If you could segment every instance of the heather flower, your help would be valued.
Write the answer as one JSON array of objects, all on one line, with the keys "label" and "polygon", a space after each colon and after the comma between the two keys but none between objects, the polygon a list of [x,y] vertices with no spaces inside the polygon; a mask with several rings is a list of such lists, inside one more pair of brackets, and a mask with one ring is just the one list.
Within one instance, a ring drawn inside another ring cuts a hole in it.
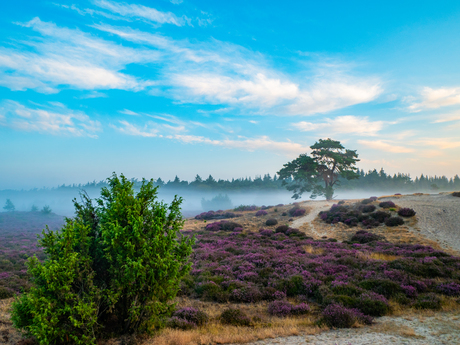
[{"label": "heather flower", "polygon": [[359,311],[355,309],[350,309],[343,306],[339,304],[330,304],[323,310],[322,314],[322,318],[325,323],[330,327],[343,328],[348,328],[352,327],[355,322],[359,321],[368,324],[372,323],[373,319],[370,317],[365,315]]},{"label": "heather flower", "polygon": [[195,323],[188,321],[188,320],[173,316],[168,320],[167,325],[168,327],[181,329],[183,330],[187,330],[197,328],[197,326]]},{"label": "heather flower", "polygon": [[207,314],[195,308],[191,307],[186,307],[188,308],[182,308],[178,310],[173,313],[173,317],[176,317],[180,319],[184,319],[196,325],[200,326],[204,324],[208,321],[209,318],[208,318]]},{"label": "heather flower", "polygon": [[460,285],[456,283],[450,282],[452,283],[444,283],[437,286],[436,285],[436,290],[440,293],[449,296],[459,296],[460,294]]},{"label": "heather flower", "polygon": [[411,217],[415,215],[416,213],[413,209],[409,208],[402,208],[398,211],[398,215],[404,217]]},{"label": "heather flower", "polygon": [[396,206],[394,202],[390,201],[383,201],[385,202],[380,202],[379,205],[381,208],[394,208]]},{"label": "heather flower", "polygon": [[294,315],[301,315],[308,314],[310,311],[310,307],[305,303],[300,303],[300,304],[292,306],[291,313]]},{"label": "heather flower", "polygon": [[255,216],[260,217],[260,216],[264,216],[268,214],[268,212],[264,210],[260,210],[256,212]]},{"label": "heather flower", "polygon": [[271,302],[268,306],[268,314],[280,317],[285,317],[291,314],[292,309],[293,307],[289,302],[280,300],[278,300]]},{"label": "heather flower", "polygon": [[406,285],[402,284],[401,287],[404,292],[406,296],[411,297],[416,297],[417,295],[417,288],[410,285]]}]

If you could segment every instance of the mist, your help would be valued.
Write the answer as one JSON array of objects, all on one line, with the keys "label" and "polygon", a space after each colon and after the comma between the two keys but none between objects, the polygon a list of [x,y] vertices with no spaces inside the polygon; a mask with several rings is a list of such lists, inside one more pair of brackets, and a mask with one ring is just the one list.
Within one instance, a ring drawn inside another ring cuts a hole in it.
[{"label": "mist", "polygon": [[[169,204],[173,199],[175,195],[183,198],[182,211],[184,217],[192,217],[204,211],[212,210],[216,211],[220,208],[218,204],[216,207],[203,207],[203,199],[209,203],[214,198],[220,195],[227,196],[231,203],[231,209],[240,205],[246,205],[267,206],[281,204],[289,204],[297,201],[318,200],[325,200],[324,196],[314,199],[310,199],[308,192],[300,199],[296,200],[292,198],[292,193],[286,190],[266,191],[267,190],[253,191],[193,191],[181,189],[173,190],[175,189],[159,188],[158,193],[158,199]],[[40,210],[46,205],[50,207],[53,213],[68,217],[74,216],[74,206],[72,201],[75,197],[80,202],[80,193],[83,189],[79,190],[75,188],[63,189],[62,188],[49,190],[44,189],[38,190],[4,190],[0,191],[0,207],[1,212],[8,198],[13,202],[16,211],[30,211],[33,205]],[[398,190],[383,190],[367,189],[347,191],[347,190],[335,190],[334,200],[349,199],[360,199],[375,196],[390,195],[402,191]],[[100,188],[93,188],[85,190],[92,199],[100,197]],[[426,190],[412,191],[410,193],[418,192],[431,193],[435,191]]]}]

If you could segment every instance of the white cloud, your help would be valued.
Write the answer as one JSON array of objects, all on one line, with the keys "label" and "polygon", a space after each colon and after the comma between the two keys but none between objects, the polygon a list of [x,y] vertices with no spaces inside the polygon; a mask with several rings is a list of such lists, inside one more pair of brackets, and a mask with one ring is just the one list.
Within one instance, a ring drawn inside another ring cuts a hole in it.
[{"label": "white cloud", "polygon": [[40,105],[35,108],[31,108],[14,101],[6,100],[1,103],[0,108],[0,113],[3,118],[1,125],[19,130],[27,131],[31,131],[56,135],[86,136],[97,137],[95,133],[101,130],[99,122],[90,119],[86,114],[68,109],[62,104],[51,103],[51,106],[46,106]]},{"label": "white cloud", "polygon": [[81,95],[81,96],[77,98],[81,99],[85,99],[100,98],[107,98],[108,96],[107,94],[100,92],[94,91],[89,93]]},{"label": "white cloud", "polygon": [[452,138],[425,138],[418,140],[414,141],[415,144],[429,146],[433,146],[443,150],[446,149],[452,149],[460,147],[460,141],[458,137],[454,137]]},{"label": "white cloud", "polygon": [[142,128],[140,127],[123,120],[118,122],[121,124],[121,127],[113,126],[112,127],[116,129],[120,132],[124,134],[136,136],[147,137],[157,137],[159,132],[157,128],[153,128],[152,123],[148,123],[143,126]]},{"label": "white cloud", "polygon": [[172,24],[178,26],[182,26],[186,24],[188,18],[184,16],[185,17],[179,18],[174,14],[170,12],[162,12],[150,7],[147,7],[142,5],[122,3],[106,0],[93,0],[93,3],[97,6],[126,17],[142,18],[143,19],[160,24]]},{"label": "white cloud", "polygon": [[140,114],[132,111],[128,109],[124,109],[118,112],[126,115],[136,116],[140,116]]},{"label": "white cloud", "polygon": [[219,75],[188,75],[182,74],[174,76],[172,82],[179,87],[188,88],[187,92],[193,96],[197,97],[212,103],[222,103],[231,104],[240,103],[265,108],[273,106],[283,101],[296,98],[299,93],[298,86],[288,81],[281,81],[280,79],[270,78],[261,73],[257,73],[250,81],[248,78],[235,78]]},{"label": "white cloud", "polygon": [[333,119],[327,118],[325,123],[315,123],[303,121],[297,123],[293,123],[292,126],[297,129],[303,131],[324,131],[336,133],[343,133],[370,136],[375,136],[383,127],[385,123],[384,121],[369,121],[368,117],[361,117],[348,115],[346,116],[339,116]]},{"label": "white cloud", "polygon": [[[112,127],[122,133],[129,135],[147,137],[158,137],[172,140],[176,140],[188,144],[205,144],[234,149],[238,149],[251,152],[261,150],[294,156],[307,151],[309,148],[297,143],[288,141],[282,142],[271,140],[268,136],[263,136],[255,138],[250,138],[238,137],[238,139],[212,139],[202,136],[187,134],[173,133],[186,131],[186,128],[179,126],[162,125],[150,121],[141,126],[130,123],[126,121],[118,121],[122,126],[116,126],[112,125]],[[165,133],[170,132],[170,134]]]},{"label": "white cloud", "polygon": [[387,141],[378,140],[374,141],[362,140],[358,140],[358,143],[366,147],[375,149],[380,150],[385,152],[398,153],[407,153],[414,152],[414,149],[387,142]]},{"label": "white cloud", "polygon": [[277,153],[285,154],[291,156],[305,152],[310,149],[299,144],[291,142],[290,141],[282,142],[273,141],[268,136],[263,136],[256,138],[241,138],[238,140],[227,139],[219,140],[215,140],[200,136],[186,135],[175,135],[166,137],[170,139],[175,139],[187,143],[201,143],[233,149],[238,149],[251,152],[261,150]]},{"label": "white cloud", "polygon": [[350,76],[344,77],[340,75],[331,79],[317,80],[304,91],[300,93],[295,102],[287,108],[289,112],[294,115],[307,115],[317,113],[323,113],[357,104],[370,102],[378,97],[382,92],[379,82],[374,80],[361,80]]},{"label": "white cloud", "polygon": [[444,88],[434,89],[429,87],[425,87],[421,92],[421,101],[417,103],[414,103],[407,108],[411,111],[416,112],[426,109],[436,109],[442,107],[460,104],[460,87],[448,88]]},{"label": "white cloud", "polygon": [[460,112],[453,112],[455,113],[448,114],[438,115],[438,119],[432,122],[435,123],[440,123],[456,121],[460,121]]},{"label": "white cloud", "polygon": [[280,73],[267,62],[263,55],[247,50],[240,46],[214,40],[208,43],[192,44],[186,41],[175,41],[165,37],[135,30],[104,25],[93,25],[94,28],[117,35],[129,41],[153,46],[163,52],[169,63],[163,67],[164,85],[174,86],[170,93],[183,103],[207,103],[233,105],[242,108],[253,108],[260,113],[275,109],[277,114],[294,115],[307,115],[326,112],[356,104],[372,101],[382,93],[381,83],[377,78],[357,77],[340,66],[327,65],[327,73],[320,69],[313,77],[295,78]]},{"label": "white cloud", "polygon": [[[45,93],[57,92],[59,86],[68,86],[85,90],[98,89],[120,89],[136,91],[145,88],[153,83],[148,81],[140,81],[133,77],[119,72],[128,63],[145,61],[147,57],[144,52],[124,47],[93,37],[78,30],[57,27],[55,24],[43,22],[37,17],[22,26],[31,28],[45,37],[41,39],[30,39],[22,49],[0,48],[0,85],[8,87],[13,90],[22,90],[33,88]],[[153,51],[148,58],[155,60],[155,55]],[[31,52],[30,48],[36,50]]]}]

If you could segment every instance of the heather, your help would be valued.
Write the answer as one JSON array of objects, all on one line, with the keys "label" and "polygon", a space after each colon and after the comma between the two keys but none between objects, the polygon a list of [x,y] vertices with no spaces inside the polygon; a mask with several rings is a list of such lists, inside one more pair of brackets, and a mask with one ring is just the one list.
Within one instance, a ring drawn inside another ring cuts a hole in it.
[{"label": "heather", "polygon": [[195,219],[200,220],[204,220],[223,219],[234,218],[242,216],[240,214],[236,214],[232,212],[226,212],[221,210],[215,211],[211,211],[200,213],[199,215],[195,216]]},{"label": "heather", "polygon": [[[341,243],[331,239],[314,240],[297,230],[281,225],[276,231],[262,229],[258,232],[195,232],[197,240],[194,249],[192,271],[182,282],[181,294],[206,301],[244,303],[270,302],[266,313],[278,316],[300,315],[309,311],[312,306],[325,311],[324,318],[347,314],[346,325],[356,322],[366,323],[374,316],[382,316],[391,312],[390,300],[403,301],[405,305],[421,308],[438,308],[442,300],[439,296],[457,296],[460,290],[460,259],[428,246],[388,243],[383,236],[377,236],[363,230],[359,231],[347,241]],[[325,322],[332,325],[337,324],[330,320]]]},{"label": "heather", "polygon": [[47,225],[51,230],[55,230],[61,227],[64,223],[64,218],[53,213],[46,214],[41,212],[0,212],[0,299],[8,298],[23,291],[27,291],[30,287],[26,264],[27,258],[35,255],[42,261],[45,257],[43,251],[37,244],[37,237]]},{"label": "heather", "polygon": [[346,204],[342,203],[334,204],[329,210],[320,212],[320,219],[327,223],[332,224],[343,223],[351,227],[361,226],[366,229],[374,228],[384,224],[390,227],[402,225],[404,224],[404,219],[400,217],[408,218],[413,217],[416,213],[413,209],[407,208],[401,208],[396,212],[395,205],[392,201],[388,201],[377,203],[377,197],[370,197],[372,198],[365,199],[358,203]]}]

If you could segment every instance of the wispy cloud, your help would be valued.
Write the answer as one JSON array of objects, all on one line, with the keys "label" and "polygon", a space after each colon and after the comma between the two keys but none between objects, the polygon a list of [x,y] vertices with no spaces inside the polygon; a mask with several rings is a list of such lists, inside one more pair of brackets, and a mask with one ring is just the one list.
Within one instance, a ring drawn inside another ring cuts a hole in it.
[{"label": "wispy cloud", "polygon": [[382,92],[381,82],[373,77],[358,77],[340,67],[329,65],[327,73],[322,70],[312,77],[293,78],[280,72],[270,65],[263,55],[247,50],[240,46],[214,40],[208,43],[194,44],[184,41],[175,41],[169,38],[136,30],[105,25],[93,25],[97,29],[117,35],[129,41],[149,45],[162,50],[174,63],[166,63],[163,69],[164,83],[173,86],[172,94],[183,103],[203,103],[222,104],[254,109],[259,112],[276,109],[276,114],[295,115],[307,115],[326,112],[356,104],[369,102],[377,98]]},{"label": "wispy cloud", "polygon": [[121,126],[118,126],[112,125],[113,128],[124,134],[136,136],[147,137],[157,137],[159,132],[157,128],[154,128],[154,123],[152,122],[148,123],[141,127],[128,122],[129,121],[121,120],[123,121],[119,121],[119,122]]},{"label": "wispy cloud", "polygon": [[107,41],[93,37],[76,29],[61,28],[52,23],[43,22],[38,17],[22,25],[32,29],[41,34],[44,38],[34,38],[22,44],[26,45],[22,49],[10,48],[0,48],[0,85],[8,87],[13,90],[21,90],[33,88],[46,93],[58,92],[58,87],[71,87],[85,90],[98,89],[120,89],[138,91],[152,84],[152,82],[139,80],[132,76],[119,72],[129,63],[156,59],[155,53],[151,52],[146,56],[145,52],[123,47]]},{"label": "wispy cloud", "polygon": [[157,137],[165,139],[174,140],[187,144],[205,144],[233,149],[238,149],[251,152],[260,150],[292,156],[305,152],[308,148],[300,144],[288,141],[275,141],[266,136],[262,136],[254,138],[238,137],[235,139],[223,138],[225,139],[213,139],[203,136],[199,136],[190,134],[176,133],[170,133],[186,131],[185,127],[175,126],[163,125],[150,121],[141,126],[125,121],[119,121],[119,126],[112,125],[113,128],[124,134],[129,135],[145,137]]},{"label": "wispy cloud", "polygon": [[381,140],[372,141],[366,140],[358,140],[358,143],[368,148],[376,149],[381,151],[393,153],[407,153],[414,152],[415,150],[411,148],[392,143],[392,142],[385,141]]},{"label": "wispy cloud", "polygon": [[436,116],[439,118],[436,120],[432,122],[434,123],[442,123],[456,121],[460,121],[460,112],[456,112],[448,114],[444,114]]},{"label": "wispy cloud", "polygon": [[335,133],[344,133],[367,136],[375,136],[384,127],[385,123],[384,121],[370,121],[368,117],[361,117],[348,115],[346,116],[339,116],[335,118],[325,118],[326,121],[321,123],[316,123],[303,121],[291,124],[293,128],[303,131],[325,131]]},{"label": "wispy cloud", "polygon": [[46,105],[38,105],[34,108],[26,106],[18,102],[10,100],[5,100],[0,105],[0,116],[2,117],[0,125],[20,130],[32,132],[37,132],[56,135],[84,136],[97,137],[96,133],[101,130],[101,126],[99,122],[90,119],[87,115],[82,112],[70,110],[61,103],[57,103]]},{"label": "wispy cloud", "polygon": [[414,141],[415,144],[427,146],[432,146],[437,147],[437,148],[442,150],[447,149],[452,149],[460,147],[460,141],[458,137],[457,135],[457,137],[435,138],[424,138],[417,140]]},{"label": "wispy cloud", "polygon": [[117,2],[106,0],[93,0],[94,4],[99,7],[110,11],[126,17],[130,17],[142,19],[156,23],[161,24],[172,24],[178,26],[182,26],[186,24],[188,20],[187,16],[178,17],[174,14],[170,12],[162,12],[150,7],[134,4],[130,4]]},{"label": "wispy cloud", "polygon": [[436,109],[442,107],[456,105],[460,104],[460,87],[448,88],[441,88],[435,89],[428,87],[424,87],[420,94],[421,101],[417,102],[413,102],[408,108],[410,111],[417,112],[427,109]]}]

